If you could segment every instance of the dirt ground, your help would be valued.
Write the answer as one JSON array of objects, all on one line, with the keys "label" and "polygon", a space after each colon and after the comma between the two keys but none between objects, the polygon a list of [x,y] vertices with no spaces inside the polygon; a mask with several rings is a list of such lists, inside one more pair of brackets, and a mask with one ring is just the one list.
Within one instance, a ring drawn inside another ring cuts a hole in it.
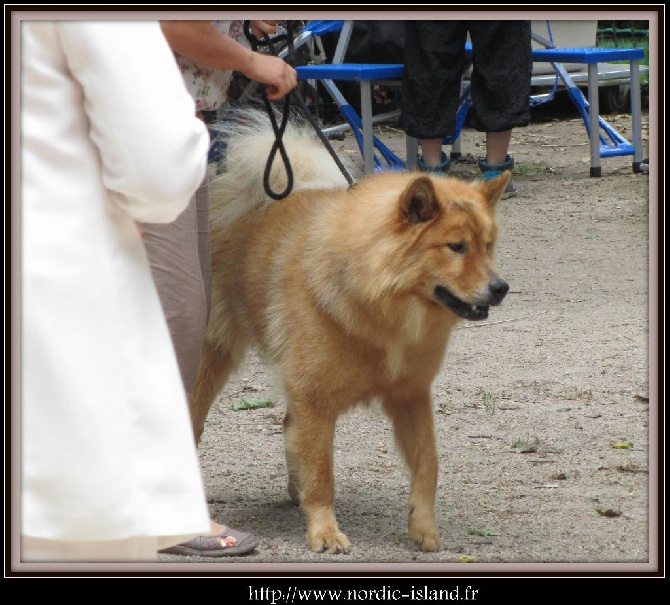
[{"label": "dirt ground", "polygon": [[[420,553],[407,536],[409,480],[394,446],[390,424],[376,406],[358,408],[340,420],[335,443],[336,509],[340,526],[352,542],[350,555],[315,554],[306,547],[304,515],[288,500],[281,423],[285,403],[272,388],[269,370],[255,357],[222,392],[209,417],[199,454],[211,512],[217,520],[257,534],[262,540],[256,552],[244,558],[210,559],[161,555],[160,560],[182,569],[201,564],[205,570],[222,572],[303,571],[473,572],[477,570],[510,570],[558,569],[582,571],[649,570],[657,559],[656,401],[650,399],[649,366],[656,361],[655,331],[650,345],[650,256],[650,197],[649,174],[633,174],[631,156],[602,159],[602,178],[589,177],[589,144],[581,118],[569,103],[534,111],[532,125],[515,131],[510,151],[515,156],[518,196],[499,203],[501,234],[497,251],[497,267],[510,284],[510,293],[485,323],[463,323],[454,334],[444,366],[433,385],[440,468],[436,508],[443,546],[437,553]],[[483,135],[466,127],[462,139],[462,156],[452,172],[467,179],[479,174],[474,158],[483,153]],[[397,154],[404,158],[404,134],[393,123],[374,130]],[[275,407],[235,411],[232,405],[246,399],[272,399]],[[630,115],[613,115],[606,118],[630,141]],[[344,141],[332,141],[339,154],[359,154],[350,132]],[[648,146],[648,112],[643,112],[643,138]]]}]

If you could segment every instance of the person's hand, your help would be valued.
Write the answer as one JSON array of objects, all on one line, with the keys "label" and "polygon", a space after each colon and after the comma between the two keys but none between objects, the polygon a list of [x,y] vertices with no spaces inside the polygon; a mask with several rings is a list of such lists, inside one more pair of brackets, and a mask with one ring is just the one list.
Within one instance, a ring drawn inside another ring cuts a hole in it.
[{"label": "person's hand", "polygon": [[255,37],[259,39],[263,38],[263,34],[271,35],[276,33],[277,25],[277,21],[259,20],[252,20],[250,23],[250,27],[251,31]]},{"label": "person's hand", "polygon": [[269,100],[278,100],[282,98],[297,86],[297,73],[295,69],[279,57],[253,52],[253,57],[247,69],[243,72],[245,76],[252,80],[267,84],[266,93]]}]

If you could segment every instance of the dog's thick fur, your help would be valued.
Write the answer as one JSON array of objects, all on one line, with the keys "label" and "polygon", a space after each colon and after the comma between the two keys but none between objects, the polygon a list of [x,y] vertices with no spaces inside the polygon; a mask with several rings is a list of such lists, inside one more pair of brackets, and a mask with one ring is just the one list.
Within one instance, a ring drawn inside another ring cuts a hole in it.
[{"label": "dog's thick fur", "polygon": [[[267,116],[249,116],[228,141],[226,170],[212,185],[212,254],[213,276],[212,312],[197,382],[190,403],[196,441],[200,439],[211,404],[229,376],[243,360],[248,348],[254,346],[276,368],[285,388],[287,411],[284,422],[289,495],[305,510],[308,544],[314,551],[347,552],[351,543],[338,527],[334,512],[333,441],[337,418],[356,404],[378,400],[393,423],[397,444],[410,468],[409,535],[426,552],[440,548],[434,512],[437,476],[437,459],[430,388],[443,360],[450,333],[460,319],[486,319],[489,305],[499,305],[509,287],[498,275],[491,260],[497,233],[494,210],[511,174],[487,181],[466,182],[456,178],[411,172],[383,172],[363,177],[350,188],[320,140],[291,123],[283,139],[294,171],[295,189],[285,200],[272,201],[263,190],[263,172],[274,137]],[[285,171],[277,155],[270,181],[273,191],[283,191],[286,182]]]}]

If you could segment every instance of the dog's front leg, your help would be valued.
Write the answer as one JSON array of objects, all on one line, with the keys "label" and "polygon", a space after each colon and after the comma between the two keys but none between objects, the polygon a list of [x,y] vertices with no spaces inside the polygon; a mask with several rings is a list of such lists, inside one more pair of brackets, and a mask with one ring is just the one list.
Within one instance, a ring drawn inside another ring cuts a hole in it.
[{"label": "dog's front leg", "polygon": [[350,543],[345,534],[340,531],[335,517],[334,504],[333,447],[336,417],[324,417],[308,403],[293,403],[284,421],[286,457],[289,468],[289,494],[295,499],[295,490],[299,488],[299,500],[306,517],[307,529],[307,541],[310,548],[316,552],[345,553],[349,551]]},{"label": "dog's front leg", "polygon": [[385,398],[383,402],[384,410],[393,422],[396,442],[411,470],[411,485],[409,503],[409,535],[420,547],[423,551],[431,552],[439,550],[439,533],[436,525],[434,508],[437,480],[438,464],[430,393],[422,393],[414,396],[400,398],[396,395]]}]

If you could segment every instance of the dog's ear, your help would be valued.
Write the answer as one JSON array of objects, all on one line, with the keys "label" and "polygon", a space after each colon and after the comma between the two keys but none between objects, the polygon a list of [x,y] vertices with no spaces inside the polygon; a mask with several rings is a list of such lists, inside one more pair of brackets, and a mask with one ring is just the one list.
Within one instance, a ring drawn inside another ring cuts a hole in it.
[{"label": "dog's ear", "polygon": [[511,172],[506,169],[500,176],[487,180],[479,181],[478,186],[484,197],[493,209],[503,193],[511,177]]},{"label": "dog's ear", "polygon": [[426,176],[421,176],[414,179],[406,188],[400,196],[400,211],[405,221],[411,224],[430,221],[440,213],[440,205],[437,199],[436,193],[430,178]]}]

